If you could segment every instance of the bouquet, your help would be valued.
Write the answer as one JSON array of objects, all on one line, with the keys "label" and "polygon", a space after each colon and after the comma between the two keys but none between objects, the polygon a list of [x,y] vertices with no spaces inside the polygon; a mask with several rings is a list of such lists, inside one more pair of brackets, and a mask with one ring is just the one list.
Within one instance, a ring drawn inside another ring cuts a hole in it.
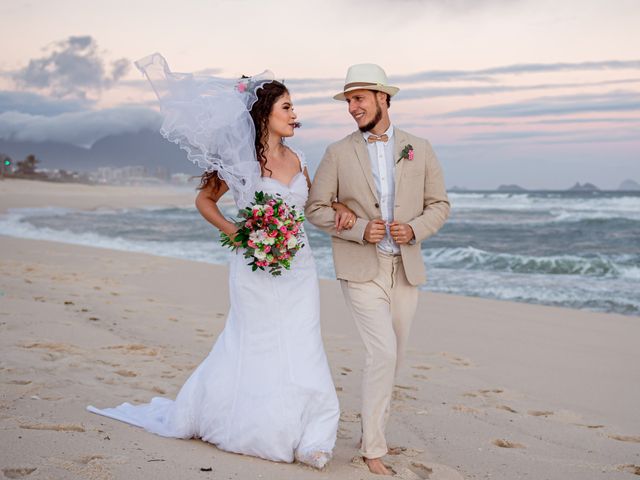
[{"label": "bouquet", "polygon": [[275,276],[282,275],[282,269],[290,270],[291,262],[298,250],[305,245],[301,242],[302,233],[301,226],[305,217],[287,205],[281,197],[269,195],[262,192],[256,192],[254,202],[237,213],[241,220],[234,222],[238,229],[234,236],[221,234],[221,244],[232,249],[244,248],[244,257],[248,259],[253,271],[269,269],[269,273]]}]

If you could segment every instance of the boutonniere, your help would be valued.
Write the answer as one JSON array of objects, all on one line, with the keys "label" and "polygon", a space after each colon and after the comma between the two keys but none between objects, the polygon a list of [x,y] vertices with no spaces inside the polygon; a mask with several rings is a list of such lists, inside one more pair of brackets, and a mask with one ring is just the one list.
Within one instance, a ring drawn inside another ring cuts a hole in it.
[{"label": "boutonniere", "polygon": [[402,159],[406,159],[410,161],[414,160],[414,150],[412,145],[411,144],[407,144],[403,149],[401,152],[401,156],[400,157],[397,161],[396,163],[400,162]]}]

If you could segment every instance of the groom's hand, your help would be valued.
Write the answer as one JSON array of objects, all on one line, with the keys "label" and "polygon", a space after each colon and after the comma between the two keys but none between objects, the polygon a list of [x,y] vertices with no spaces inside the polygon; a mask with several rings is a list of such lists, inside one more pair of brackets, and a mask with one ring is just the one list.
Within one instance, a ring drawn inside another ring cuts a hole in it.
[{"label": "groom's hand", "polygon": [[375,219],[370,221],[369,221],[365,229],[364,238],[367,242],[372,243],[376,243],[380,242],[383,238],[386,232],[386,227],[385,222],[381,219]]},{"label": "groom's hand", "polygon": [[414,232],[411,226],[407,224],[403,224],[396,221],[389,224],[391,236],[396,243],[400,245],[408,243],[415,238]]}]

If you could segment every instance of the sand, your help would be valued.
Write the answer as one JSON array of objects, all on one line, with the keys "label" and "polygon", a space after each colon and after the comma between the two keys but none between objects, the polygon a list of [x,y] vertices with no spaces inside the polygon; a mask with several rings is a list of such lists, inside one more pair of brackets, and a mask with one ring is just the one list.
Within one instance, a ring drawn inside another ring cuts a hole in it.
[{"label": "sand", "polygon": [[[169,439],[85,411],[85,405],[112,406],[125,401],[144,402],[157,395],[173,397],[192,370],[206,355],[223,327],[228,306],[227,267],[147,255],[2,236],[0,231],[0,466],[5,478],[48,479],[375,479],[357,459],[358,415],[363,348],[343,302],[338,282],[321,280],[323,335],[343,413],[334,458],[326,470],[319,472],[297,464],[281,464],[224,452],[202,441]],[[406,362],[397,380],[387,438],[395,453],[386,457],[401,479],[631,479],[640,473],[640,385],[640,318],[422,292]],[[91,208],[189,204],[194,194],[159,188],[91,187],[7,180],[0,182],[0,208],[54,206]]]}]

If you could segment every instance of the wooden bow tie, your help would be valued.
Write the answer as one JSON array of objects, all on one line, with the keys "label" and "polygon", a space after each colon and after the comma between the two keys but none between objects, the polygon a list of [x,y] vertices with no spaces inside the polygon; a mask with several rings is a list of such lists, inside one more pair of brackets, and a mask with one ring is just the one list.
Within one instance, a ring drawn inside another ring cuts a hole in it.
[{"label": "wooden bow tie", "polygon": [[372,135],[369,135],[367,139],[368,143],[374,143],[378,141],[387,142],[389,137],[385,134],[379,135],[379,136],[371,134]]}]

